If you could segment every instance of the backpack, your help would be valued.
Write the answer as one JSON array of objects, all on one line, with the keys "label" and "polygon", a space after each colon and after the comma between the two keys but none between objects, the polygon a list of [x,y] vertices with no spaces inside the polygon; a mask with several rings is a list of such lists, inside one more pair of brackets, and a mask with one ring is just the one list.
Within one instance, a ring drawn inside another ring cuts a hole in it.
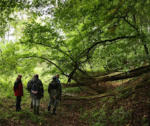
[{"label": "backpack", "polygon": [[33,81],[32,88],[31,89],[31,93],[38,98],[42,98],[44,96],[43,93],[44,92],[42,82],[39,80],[35,80],[37,81]]},{"label": "backpack", "polygon": [[51,89],[58,89],[59,87],[59,83],[55,80],[54,80],[50,83]]},{"label": "backpack", "polygon": [[38,85],[35,81],[32,85],[31,90],[33,92],[38,92]]}]

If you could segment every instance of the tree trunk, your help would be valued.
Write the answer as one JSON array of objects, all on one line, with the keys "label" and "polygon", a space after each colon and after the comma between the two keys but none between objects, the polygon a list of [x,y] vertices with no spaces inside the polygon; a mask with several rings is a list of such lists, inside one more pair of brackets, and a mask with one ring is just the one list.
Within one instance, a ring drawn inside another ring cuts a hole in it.
[{"label": "tree trunk", "polygon": [[112,81],[126,79],[136,77],[142,75],[142,74],[150,72],[150,65],[145,66],[141,67],[140,67],[136,69],[123,73],[117,75],[111,76],[106,76],[97,80],[98,81]]}]

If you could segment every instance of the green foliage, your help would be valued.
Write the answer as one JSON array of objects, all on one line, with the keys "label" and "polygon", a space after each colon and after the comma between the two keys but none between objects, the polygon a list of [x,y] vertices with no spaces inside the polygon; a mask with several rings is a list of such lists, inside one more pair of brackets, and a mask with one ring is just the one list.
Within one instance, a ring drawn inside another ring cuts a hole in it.
[{"label": "green foliage", "polygon": [[131,115],[130,111],[123,110],[125,109],[123,107],[119,107],[121,108],[114,110],[116,111],[113,111],[111,118],[112,123],[116,126],[124,125],[128,123],[128,121],[131,117]]},{"label": "green foliage", "polygon": [[149,124],[149,122],[148,117],[143,117],[142,120],[142,125],[144,126],[148,126]]},{"label": "green foliage", "polygon": [[31,113],[29,110],[25,110],[25,111],[17,113],[14,114],[18,114],[15,116],[20,120],[24,120],[30,118],[32,122],[36,123],[40,123],[40,124],[44,122],[44,118],[43,118],[39,116],[35,116],[32,111]]},{"label": "green foliage", "polygon": [[[34,73],[39,64],[42,66],[41,75],[59,73],[67,77],[72,75],[75,81],[75,75],[79,75],[78,73],[86,75],[87,71],[103,71],[101,72],[110,71],[126,71],[143,65],[149,62],[149,50],[150,46],[149,42],[150,38],[149,25],[150,15],[149,17],[150,10],[149,8],[150,4],[149,0],[144,1],[136,0],[138,1],[124,0],[121,1],[117,0],[105,0],[101,1],[97,0],[71,0],[59,1],[57,6],[55,0],[47,1],[49,0],[44,0],[20,1],[12,0],[11,2],[7,0],[2,0],[0,3],[1,8],[0,17],[1,24],[0,25],[1,32],[0,33],[1,38],[0,49],[0,70],[1,68],[0,74],[11,75],[21,73],[26,75]],[[18,37],[15,42],[6,41],[5,37],[7,33],[11,28],[15,29],[13,34]],[[24,16],[27,18],[19,18]]]},{"label": "green foliage", "polygon": [[110,124],[114,126],[119,126],[128,124],[128,123],[131,118],[131,112],[129,110],[127,111],[122,107],[112,110],[109,110],[106,105],[104,105],[98,109],[90,111],[89,114],[87,111],[82,117],[82,118],[86,118],[90,120],[88,121],[91,122],[91,125],[98,126],[108,126]]},{"label": "green foliage", "polygon": [[1,51],[2,51],[0,59],[0,70],[1,68],[0,74],[6,75],[8,76],[21,73],[22,74],[28,74],[30,70],[31,74],[33,70],[34,66],[35,67],[34,63],[35,65],[35,60],[25,59],[23,59],[22,54],[23,53],[22,49],[18,43],[12,43],[10,42],[6,44],[1,44],[2,46]]},{"label": "green foliage", "polygon": [[[106,126],[108,122],[108,120],[109,117],[107,117],[107,114],[104,108],[102,110],[101,108],[98,112],[94,112],[92,116],[95,120],[95,123],[92,125],[97,126],[99,125]],[[97,118],[99,119],[96,119]]]},{"label": "green foliage", "polygon": [[[136,1],[138,2],[132,1],[119,1],[115,0],[111,1],[106,0],[102,1],[92,0],[84,1],[78,1],[68,0],[57,9],[56,10],[56,21],[60,23],[62,28],[66,32],[70,35],[72,39],[71,43],[78,43],[81,49],[85,50],[83,49],[90,47],[94,43],[102,41],[104,39],[109,39],[116,36],[121,36],[128,35],[128,33],[133,34],[137,33],[138,31],[137,29],[142,29],[141,35],[146,31],[139,26],[144,24],[141,23],[140,13],[138,16],[139,11],[146,15],[148,14],[149,8],[141,11],[140,9],[145,5],[149,5],[150,4],[147,0],[147,2]],[[144,42],[138,43],[139,39],[135,37],[135,39],[131,40],[121,40],[117,43],[109,44],[103,44],[94,48],[94,54],[92,50],[91,52],[92,58],[91,62],[92,66],[99,64],[104,66],[107,70],[114,69],[119,69],[124,70],[128,69],[132,66],[134,66],[142,65],[141,63],[147,59],[145,58],[141,58],[146,56],[142,47]],[[81,44],[84,44],[84,48],[82,48]],[[135,20],[131,17],[136,16]],[[148,42],[146,46],[149,46]],[[134,26],[137,27],[135,30]],[[125,19],[128,18],[128,21]],[[146,41],[148,41],[148,37],[147,39]],[[138,24],[135,23],[138,22]],[[147,27],[148,23],[146,26]]]},{"label": "green foliage", "polygon": [[117,97],[117,98],[122,99],[129,98],[127,97],[131,96],[132,92],[133,94],[133,89],[131,88],[128,88],[121,90]]},{"label": "green foliage", "polygon": [[[0,79],[0,90],[1,94],[0,98],[5,98],[9,99],[13,98],[13,88],[12,83],[14,82],[4,80],[7,78],[4,79]],[[8,78],[8,80],[9,80],[9,79]]]},{"label": "green foliage", "polygon": [[27,4],[27,2],[23,0],[20,1],[16,0],[10,0],[12,1],[8,0],[1,0],[0,3],[0,11],[1,9],[0,13],[1,17],[0,18],[0,23],[1,21],[0,26],[0,37],[4,36],[6,31],[9,29],[7,29],[7,25],[8,25],[10,21],[15,20],[11,17],[10,16],[11,14],[19,10],[21,10],[25,8],[26,8]]}]

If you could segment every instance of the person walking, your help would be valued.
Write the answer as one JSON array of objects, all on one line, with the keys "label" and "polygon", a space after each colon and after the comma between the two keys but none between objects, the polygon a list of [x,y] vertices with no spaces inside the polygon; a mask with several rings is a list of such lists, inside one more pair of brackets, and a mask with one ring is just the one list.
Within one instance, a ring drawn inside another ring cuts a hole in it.
[{"label": "person walking", "polygon": [[51,111],[51,106],[53,106],[53,110],[52,114],[56,115],[56,110],[59,103],[60,100],[61,102],[61,96],[62,90],[61,85],[59,79],[59,75],[58,77],[57,75],[53,77],[51,82],[50,82],[48,87],[48,91],[50,98],[50,100],[48,106],[48,111]]},{"label": "person walking", "polygon": [[34,113],[35,114],[39,115],[39,112],[40,100],[44,95],[43,96],[44,93],[42,81],[40,80],[38,74],[36,74],[35,76],[34,74],[33,83],[31,89],[31,93],[32,101],[33,105]]},{"label": "person walking", "polygon": [[16,110],[17,112],[21,110],[21,98],[23,95],[23,86],[21,78],[22,78],[22,75],[18,75],[18,76],[14,84],[13,91],[14,89],[14,93],[16,97]]}]

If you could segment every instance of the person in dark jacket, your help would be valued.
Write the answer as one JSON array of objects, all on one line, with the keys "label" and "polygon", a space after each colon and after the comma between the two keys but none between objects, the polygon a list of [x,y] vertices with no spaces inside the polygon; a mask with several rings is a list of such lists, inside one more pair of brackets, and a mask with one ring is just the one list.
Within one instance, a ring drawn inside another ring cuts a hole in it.
[{"label": "person in dark jacket", "polygon": [[23,95],[23,86],[21,78],[22,78],[22,75],[18,75],[18,76],[14,84],[14,88],[13,86],[15,97],[16,95],[16,111],[20,111],[21,109],[21,98]]},{"label": "person in dark jacket", "polygon": [[39,79],[38,74],[36,74],[35,76],[34,74],[33,83],[31,89],[31,94],[33,106],[34,112],[34,114],[39,114],[40,99],[42,98],[44,93],[42,81]]},{"label": "person in dark jacket", "polygon": [[32,79],[28,81],[27,85],[27,89],[30,94],[31,100],[31,105],[30,103],[31,110],[33,108],[32,97],[31,89],[33,84],[34,76]]},{"label": "person in dark jacket", "polygon": [[54,114],[56,114],[56,109],[60,100],[61,100],[61,94],[62,90],[61,85],[59,79],[59,77],[55,76],[54,76],[52,81],[49,85],[48,88],[48,92],[50,96],[50,100],[48,106],[48,111],[52,110],[51,109],[51,106],[53,106],[53,110],[52,114],[56,115]]},{"label": "person in dark jacket", "polygon": [[62,89],[62,88],[59,78],[59,74],[56,75],[56,80],[59,85],[60,96],[59,99],[61,101]]}]

